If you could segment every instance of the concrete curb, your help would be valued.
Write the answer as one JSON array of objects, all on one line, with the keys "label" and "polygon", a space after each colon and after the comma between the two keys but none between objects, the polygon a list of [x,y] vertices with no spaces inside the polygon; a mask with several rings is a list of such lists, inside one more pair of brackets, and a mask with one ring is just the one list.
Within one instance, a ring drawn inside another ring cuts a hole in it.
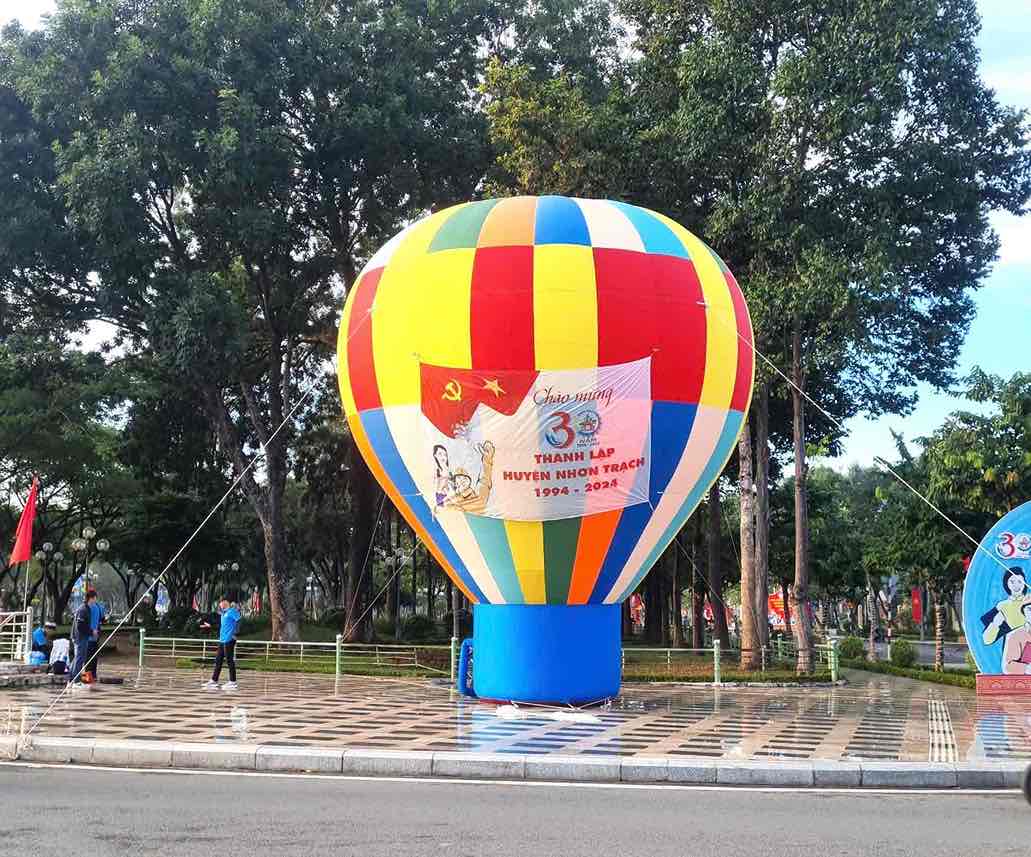
[{"label": "concrete curb", "polygon": [[217,743],[68,738],[39,736],[19,745],[15,737],[0,737],[0,759],[50,763],[73,763],[112,766],[337,774],[394,777],[427,777],[539,781],[653,783],[779,787],[925,789],[1020,789],[1026,766],[1020,762],[991,762],[937,763],[866,761],[787,761],[733,760],[679,757],[626,757],[375,750],[354,750],[225,742]]}]

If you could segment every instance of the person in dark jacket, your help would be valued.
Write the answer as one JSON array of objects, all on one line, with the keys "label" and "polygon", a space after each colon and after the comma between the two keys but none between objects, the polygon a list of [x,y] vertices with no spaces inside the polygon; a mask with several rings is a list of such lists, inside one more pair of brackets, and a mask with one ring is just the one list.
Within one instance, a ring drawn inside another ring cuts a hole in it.
[{"label": "person in dark jacket", "polygon": [[95,591],[91,590],[86,593],[86,598],[74,615],[72,626],[72,636],[75,646],[75,659],[71,672],[71,681],[75,689],[89,687],[82,682],[82,677],[88,657],[92,649],[92,606],[97,596]]}]

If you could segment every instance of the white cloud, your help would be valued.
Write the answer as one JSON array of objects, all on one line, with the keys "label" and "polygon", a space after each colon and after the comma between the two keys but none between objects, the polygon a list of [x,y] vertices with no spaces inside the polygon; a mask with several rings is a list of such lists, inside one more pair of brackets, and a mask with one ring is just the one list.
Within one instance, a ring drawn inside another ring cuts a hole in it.
[{"label": "white cloud", "polygon": [[0,24],[5,24],[12,19],[18,19],[24,27],[31,29],[39,26],[41,15],[53,12],[55,5],[55,0],[4,0],[0,14]]},{"label": "white cloud", "polygon": [[1031,66],[1025,61],[1019,61],[985,68],[982,72],[982,78],[987,85],[996,91],[998,101],[1006,105],[1026,109],[1031,107]]},{"label": "white cloud", "polygon": [[997,211],[990,215],[991,224],[998,234],[1000,239],[1000,250],[997,266],[1010,265],[1031,265],[1031,216],[1018,217],[1007,212]]}]

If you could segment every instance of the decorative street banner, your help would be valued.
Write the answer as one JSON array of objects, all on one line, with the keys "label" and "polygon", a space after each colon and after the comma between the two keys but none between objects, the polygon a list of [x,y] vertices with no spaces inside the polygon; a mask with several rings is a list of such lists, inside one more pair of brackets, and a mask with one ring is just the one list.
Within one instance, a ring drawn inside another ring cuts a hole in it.
[{"label": "decorative street banner", "polygon": [[433,494],[427,499],[438,514],[451,510],[503,519],[537,521],[568,518],[619,509],[648,501],[650,468],[651,358],[623,364],[564,370],[464,370],[421,364],[421,407],[426,440],[425,465],[432,476]]},{"label": "decorative street banner", "polygon": [[1031,532],[1031,503],[1026,503],[1010,512],[988,533],[972,560],[966,575],[963,599],[963,625],[968,644],[980,672],[986,674],[1031,675]]}]

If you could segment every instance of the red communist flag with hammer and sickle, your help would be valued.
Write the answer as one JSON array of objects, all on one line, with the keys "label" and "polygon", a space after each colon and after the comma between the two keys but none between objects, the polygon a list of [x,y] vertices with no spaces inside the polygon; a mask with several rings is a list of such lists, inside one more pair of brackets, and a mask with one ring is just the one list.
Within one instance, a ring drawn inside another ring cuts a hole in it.
[{"label": "red communist flag with hammer and sickle", "polygon": [[422,411],[440,432],[451,437],[456,437],[471,419],[477,407],[482,404],[503,415],[510,416],[516,412],[539,375],[536,370],[501,370],[497,371],[458,369],[421,364],[421,397]]}]

